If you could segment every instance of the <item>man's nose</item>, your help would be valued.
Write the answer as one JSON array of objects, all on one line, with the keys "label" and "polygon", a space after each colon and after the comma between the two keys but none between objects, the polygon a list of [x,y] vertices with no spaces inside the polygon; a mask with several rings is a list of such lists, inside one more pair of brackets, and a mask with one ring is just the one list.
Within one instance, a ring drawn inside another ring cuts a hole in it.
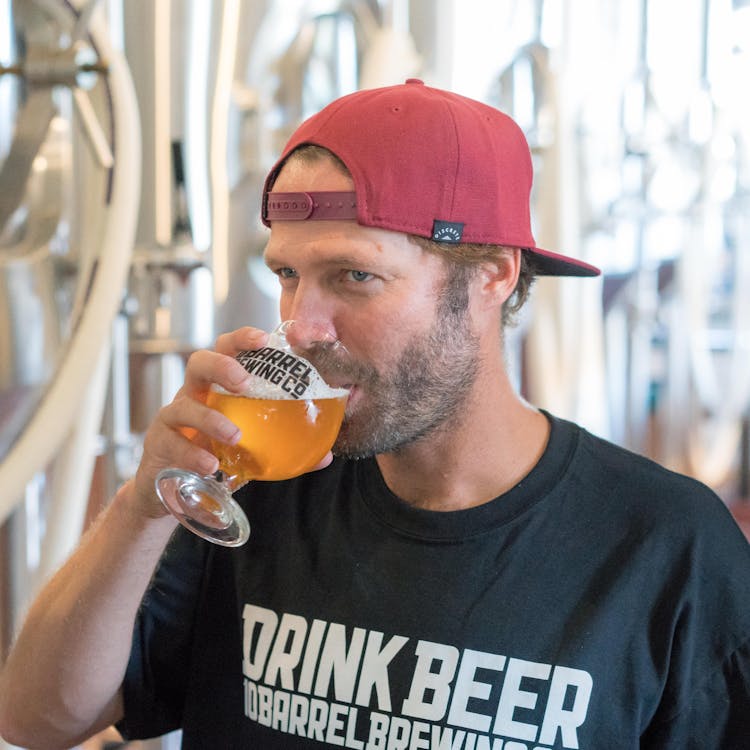
[{"label": "man's nose", "polygon": [[324,345],[330,346],[337,343],[336,333],[332,326],[324,321],[308,318],[292,318],[286,320],[283,326],[287,341],[294,351],[303,352],[310,350],[317,346]]},{"label": "man's nose", "polygon": [[308,349],[317,344],[336,342],[337,336],[333,320],[331,303],[317,286],[307,283],[300,283],[297,287],[292,298],[282,311],[285,319],[294,323],[288,325],[286,330],[287,340],[293,348]]}]

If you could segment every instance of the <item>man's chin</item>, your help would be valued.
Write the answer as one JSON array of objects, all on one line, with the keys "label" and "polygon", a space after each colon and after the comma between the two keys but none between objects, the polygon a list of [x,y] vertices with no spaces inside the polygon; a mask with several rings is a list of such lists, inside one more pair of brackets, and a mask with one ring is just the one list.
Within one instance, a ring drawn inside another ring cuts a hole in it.
[{"label": "man's chin", "polygon": [[411,441],[395,429],[387,429],[381,424],[376,426],[372,420],[365,420],[360,417],[360,419],[345,420],[338,437],[332,449],[333,454],[338,457],[357,460],[397,451]]},{"label": "man's chin", "polygon": [[368,448],[349,445],[333,445],[332,452],[335,457],[339,459],[350,460],[359,460],[373,457],[376,453],[372,450],[366,449]]},{"label": "man's chin", "polygon": [[[374,456],[378,450],[374,447],[372,441],[372,431],[357,429],[356,421],[356,416],[345,418],[344,423],[338,436],[332,448],[332,453],[339,458],[357,460]],[[360,432],[359,436],[355,433]]]}]

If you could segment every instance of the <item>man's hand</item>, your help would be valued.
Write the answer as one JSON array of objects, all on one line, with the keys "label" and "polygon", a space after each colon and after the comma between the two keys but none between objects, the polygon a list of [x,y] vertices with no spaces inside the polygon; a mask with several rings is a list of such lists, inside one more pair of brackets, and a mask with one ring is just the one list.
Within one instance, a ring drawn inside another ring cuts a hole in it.
[{"label": "man's hand", "polygon": [[144,438],[143,453],[135,478],[135,497],[139,512],[151,517],[159,517],[167,513],[159,501],[154,490],[154,482],[158,473],[165,468],[174,467],[190,470],[202,475],[210,475],[218,469],[218,461],[208,448],[210,438],[228,444],[235,444],[240,436],[239,428],[219,412],[206,406],[206,397],[213,383],[232,393],[241,393],[247,388],[250,376],[234,358],[239,351],[260,348],[266,344],[269,334],[254,328],[244,327],[218,337],[214,351],[200,350],[193,353],[187,363],[184,383],[171,403],[161,408],[148,429]]}]

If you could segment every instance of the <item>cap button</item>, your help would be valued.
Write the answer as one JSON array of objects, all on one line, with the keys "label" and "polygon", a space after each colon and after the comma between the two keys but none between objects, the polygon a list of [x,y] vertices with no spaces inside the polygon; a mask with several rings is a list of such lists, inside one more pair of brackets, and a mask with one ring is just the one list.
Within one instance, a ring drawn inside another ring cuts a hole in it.
[{"label": "cap button", "polygon": [[407,84],[419,84],[424,85],[424,81],[418,78],[409,78],[404,82]]}]

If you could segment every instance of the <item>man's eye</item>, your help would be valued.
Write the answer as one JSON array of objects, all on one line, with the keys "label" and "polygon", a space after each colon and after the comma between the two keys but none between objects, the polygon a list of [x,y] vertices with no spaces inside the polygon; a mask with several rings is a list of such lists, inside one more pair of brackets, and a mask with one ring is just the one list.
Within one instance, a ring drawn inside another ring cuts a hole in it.
[{"label": "man's eye", "polygon": [[288,279],[296,277],[296,271],[292,268],[287,267],[283,267],[276,270],[275,273],[282,279]]},{"label": "man's eye", "polygon": [[357,282],[367,281],[373,278],[372,274],[368,272],[357,270],[349,270],[348,273],[351,279]]}]

